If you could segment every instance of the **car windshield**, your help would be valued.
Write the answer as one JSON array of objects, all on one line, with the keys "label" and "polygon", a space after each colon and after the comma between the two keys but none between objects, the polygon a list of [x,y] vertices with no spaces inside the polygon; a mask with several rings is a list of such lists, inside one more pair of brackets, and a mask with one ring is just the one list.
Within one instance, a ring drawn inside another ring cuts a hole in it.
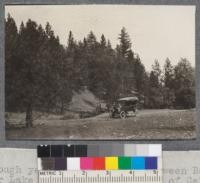
[{"label": "car windshield", "polygon": [[122,101],[124,100],[120,101],[117,101],[117,105],[121,105],[121,106],[125,105],[126,101]]}]

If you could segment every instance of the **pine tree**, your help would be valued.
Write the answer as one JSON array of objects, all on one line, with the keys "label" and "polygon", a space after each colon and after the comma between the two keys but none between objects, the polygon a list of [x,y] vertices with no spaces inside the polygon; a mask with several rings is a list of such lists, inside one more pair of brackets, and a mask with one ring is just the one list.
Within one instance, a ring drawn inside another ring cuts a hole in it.
[{"label": "pine tree", "polygon": [[175,98],[175,103],[176,107],[181,108],[191,108],[195,107],[195,91],[194,68],[193,68],[188,60],[184,58],[181,58],[181,59],[175,67],[174,69],[175,75]]},{"label": "pine tree", "polygon": [[159,62],[157,61],[159,60],[155,60],[153,65],[152,66],[152,70],[154,73],[154,75],[158,78],[158,82],[160,82],[161,78],[161,73],[162,73]]},{"label": "pine tree", "polygon": [[152,71],[150,72],[149,83],[149,106],[152,108],[162,108],[163,106],[163,97],[162,93],[161,76],[161,71],[160,66],[158,60],[155,60],[154,64],[152,66]]},{"label": "pine tree", "polygon": [[47,34],[48,38],[50,38],[54,36],[54,33],[49,22],[47,22],[45,28],[46,36]]},{"label": "pine tree", "polygon": [[107,43],[107,48],[111,50],[112,48],[112,46],[110,40],[108,40]]},{"label": "pine tree", "polygon": [[74,49],[75,45],[75,43],[72,31],[70,30],[68,38],[67,47],[69,51],[70,49],[70,51]]},{"label": "pine tree", "polygon": [[87,41],[86,39],[87,43],[87,47],[88,46],[90,50],[94,50],[95,49],[97,45],[97,41],[96,37],[92,31],[91,30],[87,37]]},{"label": "pine tree", "polygon": [[15,93],[15,89],[17,84],[16,79],[18,74],[18,70],[20,63],[18,57],[18,51],[19,39],[18,32],[16,24],[14,20],[11,16],[9,13],[5,22],[5,67],[6,71],[5,76],[6,81],[5,84],[5,89],[6,101],[5,105],[6,111],[12,111],[17,109],[18,108],[19,108],[18,104],[20,99],[18,97],[17,93]]},{"label": "pine tree", "polygon": [[39,33],[37,30],[37,24],[29,19],[26,24],[26,26],[22,23],[20,27],[19,46],[19,50],[18,52],[20,60],[21,65],[20,65],[17,82],[18,82],[18,88],[14,88],[21,98],[21,109],[26,111],[26,126],[28,127],[32,126],[33,118],[33,114],[32,116],[34,101],[36,100],[38,93],[37,80],[34,76],[38,76],[39,72],[38,71],[38,67],[35,67],[36,61],[36,57],[38,53],[39,47]]},{"label": "pine tree", "polygon": [[163,90],[163,94],[165,106],[168,108],[172,107],[174,103],[175,98],[174,91],[174,69],[169,58],[167,58],[164,65],[163,78],[163,85],[164,83]]},{"label": "pine tree", "polygon": [[168,59],[170,58],[167,58],[164,65],[164,86],[169,88],[173,88],[173,83],[174,73],[174,69],[172,65],[170,60]]},{"label": "pine tree", "polygon": [[121,30],[121,32],[119,36],[120,44],[120,49],[121,53],[124,58],[128,57],[128,54],[131,48],[131,41],[129,36],[124,26]]},{"label": "pine tree", "polygon": [[100,44],[102,48],[105,48],[107,43],[106,40],[105,36],[104,35],[103,33],[101,36],[101,39]]},{"label": "pine tree", "polygon": [[133,68],[134,75],[135,79],[134,77],[135,83],[135,87],[136,91],[140,93],[142,95],[144,95],[145,79],[146,72],[145,69],[144,65],[143,65],[139,56],[138,54],[135,59],[134,57]]}]

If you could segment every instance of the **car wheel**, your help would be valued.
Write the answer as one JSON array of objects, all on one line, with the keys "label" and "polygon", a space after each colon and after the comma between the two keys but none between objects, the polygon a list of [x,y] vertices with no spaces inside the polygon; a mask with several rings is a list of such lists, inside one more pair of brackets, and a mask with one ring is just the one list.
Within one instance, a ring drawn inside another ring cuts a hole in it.
[{"label": "car wheel", "polygon": [[120,113],[120,117],[121,119],[125,119],[126,117],[126,112],[125,111],[121,111]]}]

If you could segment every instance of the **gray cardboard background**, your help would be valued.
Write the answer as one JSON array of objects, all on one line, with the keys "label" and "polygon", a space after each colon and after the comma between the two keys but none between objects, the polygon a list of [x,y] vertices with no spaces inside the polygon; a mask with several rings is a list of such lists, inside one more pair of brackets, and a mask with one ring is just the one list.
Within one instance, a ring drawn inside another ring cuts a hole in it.
[{"label": "gray cardboard background", "polygon": [[[159,143],[163,144],[163,150],[200,150],[200,135],[199,131],[200,123],[200,78],[200,61],[200,4],[200,0],[106,0],[73,0],[0,0],[0,147],[8,147],[31,148],[36,148],[36,145],[41,144],[64,144],[69,143],[78,144],[82,144],[113,143]],[[13,5],[25,4],[66,4],[124,4],[147,5],[196,5],[196,95],[197,117],[197,130],[196,128],[197,137],[196,139],[188,140],[163,140],[161,141],[157,140],[149,141],[151,140],[145,141],[142,140],[138,141],[134,140],[130,141],[124,141],[126,140],[118,141],[73,141],[43,141],[31,140],[33,141],[27,140],[23,141],[13,140],[5,140],[5,133],[4,110],[4,95],[5,97],[4,88],[4,72],[5,74],[4,65],[4,6],[9,4]]]}]

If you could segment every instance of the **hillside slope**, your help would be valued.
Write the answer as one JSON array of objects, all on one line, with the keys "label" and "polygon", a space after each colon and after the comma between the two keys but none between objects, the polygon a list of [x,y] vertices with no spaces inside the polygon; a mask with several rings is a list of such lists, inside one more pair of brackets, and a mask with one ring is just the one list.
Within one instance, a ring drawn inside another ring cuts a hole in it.
[{"label": "hillside slope", "polygon": [[91,92],[87,89],[77,92],[73,92],[73,95],[72,100],[69,105],[68,110],[76,112],[84,111],[85,112],[91,112],[96,110],[96,107],[99,102],[99,101],[92,92]]}]

